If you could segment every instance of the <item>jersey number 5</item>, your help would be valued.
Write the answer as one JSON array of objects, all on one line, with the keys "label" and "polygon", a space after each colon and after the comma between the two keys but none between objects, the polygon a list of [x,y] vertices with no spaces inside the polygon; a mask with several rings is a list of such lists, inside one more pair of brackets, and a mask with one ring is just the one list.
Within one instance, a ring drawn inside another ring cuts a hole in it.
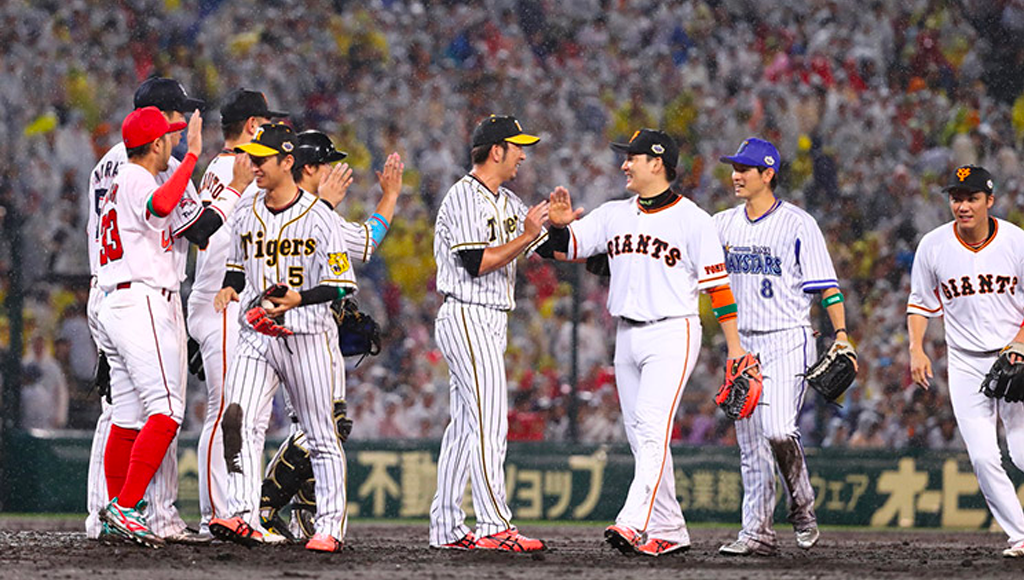
[{"label": "jersey number 5", "polygon": [[120,259],[123,255],[123,247],[120,239],[117,222],[117,214],[116,209],[112,209],[102,216],[100,227],[100,264],[105,265],[106,263]]}]

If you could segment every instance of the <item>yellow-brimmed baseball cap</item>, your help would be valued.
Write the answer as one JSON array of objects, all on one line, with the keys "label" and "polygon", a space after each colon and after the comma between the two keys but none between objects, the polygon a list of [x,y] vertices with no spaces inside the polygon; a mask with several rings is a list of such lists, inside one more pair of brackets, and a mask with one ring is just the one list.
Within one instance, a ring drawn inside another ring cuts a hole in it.
[{"label": "yellow-brimmed baseball cap", "polygon": [[538,142],[541,138],[524,133],[520,124],[513,116],[504,116],[490,115],[479,123],[473,131],[472,140],[472,147],[495,144],[505,141],[522,146],[529,146]]},{"label": "yellow-brimmed baseball cap", "polygon": [[267,157],[282,154],[293,154],[296,148],[296,136],[290,126],[280,123],[269,123],[261,126],[256,132],[252,141],[235,147],[235,152],[246,153],[255,157]]}]

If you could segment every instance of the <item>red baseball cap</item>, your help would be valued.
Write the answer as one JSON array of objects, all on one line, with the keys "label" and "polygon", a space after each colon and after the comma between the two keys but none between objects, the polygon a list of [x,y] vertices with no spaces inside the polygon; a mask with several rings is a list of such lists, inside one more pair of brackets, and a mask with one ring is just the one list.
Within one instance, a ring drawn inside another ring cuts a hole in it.
[{"label": "red baseball cap", "polygon": [[126,148],[130,149],[150,143],[168,133],[181,130],[188,126],[186,122],[169,123],[162,112],[156,106],[147,106],[133,111],[126,117],[122,125],[122,138]]}]

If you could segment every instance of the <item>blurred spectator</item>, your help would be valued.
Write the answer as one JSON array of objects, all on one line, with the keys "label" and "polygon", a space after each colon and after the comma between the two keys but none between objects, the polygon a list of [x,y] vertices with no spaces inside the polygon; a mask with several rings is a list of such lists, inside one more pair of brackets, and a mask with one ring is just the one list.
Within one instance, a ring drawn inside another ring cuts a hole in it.
[{"label": "blurred spectator", "polygon": [[45,338],[40,334],[35,334],[29,340],[28,351],[22,360],[23,370],[23,383],[21,391],[21,423],[23,428],[48,429],[59,429],[67,424],[69,395],[67,383],[59,365],[50,352]]}]

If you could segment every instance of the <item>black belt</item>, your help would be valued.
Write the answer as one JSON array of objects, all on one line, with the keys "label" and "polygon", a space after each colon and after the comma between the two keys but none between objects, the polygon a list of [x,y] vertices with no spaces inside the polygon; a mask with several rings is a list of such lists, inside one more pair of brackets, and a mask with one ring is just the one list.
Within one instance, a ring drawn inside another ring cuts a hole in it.
[{"label": "black belt", "polygon": [[655,320],[645,321],[641,321],[632,319],[625,317],[620,317],[620,320],[631,326],[644,326],[652,324],[666,320],[669,317],[663,317]]},{"label": "black belt", "polygon": [[[160,287],[159,292],[169,301],[170,301],[174,293],[171,291]],[[115,286],[115,290],[127,289],[131,287],[133,283],[131,282],[123,282],[119,283]]]}]

